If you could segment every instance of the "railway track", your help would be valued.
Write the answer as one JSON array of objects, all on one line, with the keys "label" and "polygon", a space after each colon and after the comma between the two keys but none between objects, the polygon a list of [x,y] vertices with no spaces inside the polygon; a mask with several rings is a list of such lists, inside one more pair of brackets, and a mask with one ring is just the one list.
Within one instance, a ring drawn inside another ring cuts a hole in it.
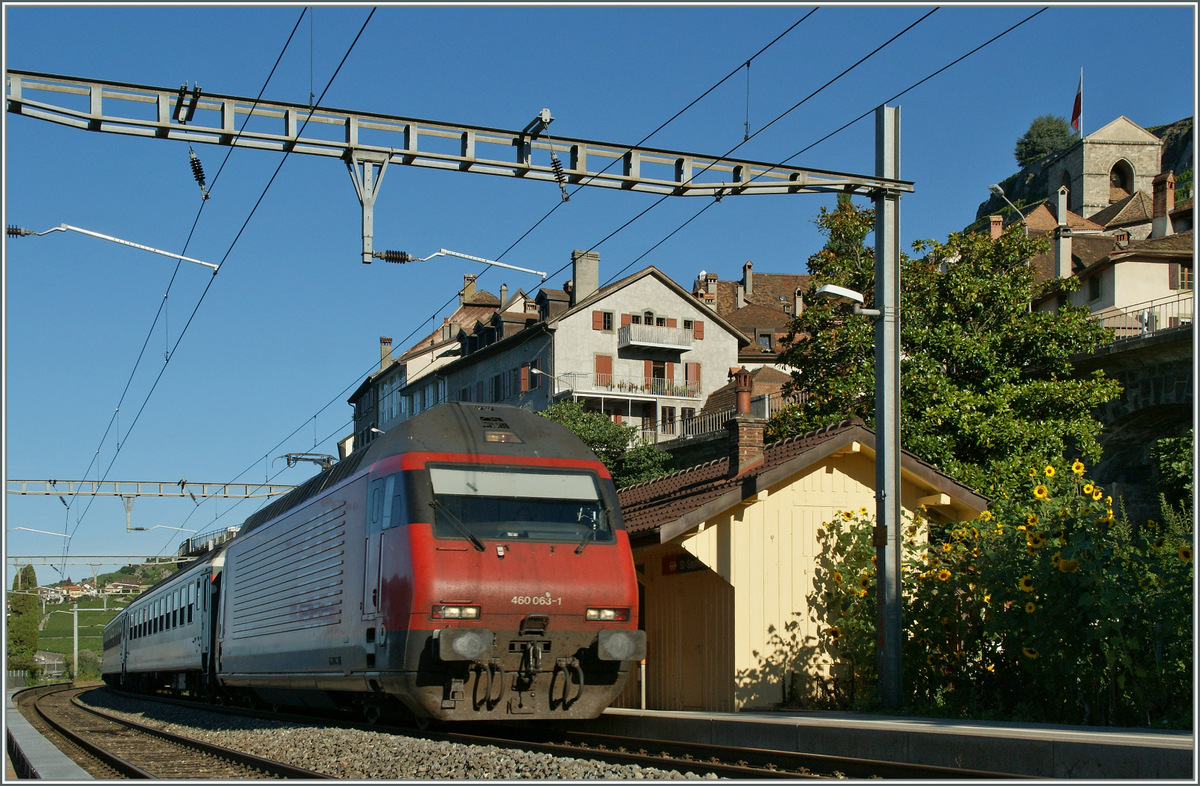
[{"label": "railway track", "polygon": [[240,779],[321,779],[329,776],[168,733],[99,712],[82,705],[75,699],[79,694],[95,688],[78,688],[67,685],[27,692],[19,697],[18,707],[31,724],[98,780],[119,778],[231,780]]},{"label": "railway track", "polygon": [[[326,715],[319,718],[227,707],[219,708],[203,705],[205,709],[239,716],[367,732],[373,734],[545,754],[555,758],[593,760],[615,765],[623,765],[731,779],[826,778],[937,780],[959,780],[1014,777],[1000,773],[750,748],[740,748],[662,740],[624,738],[587,732],[587,722],[574,723],[570,730],[548,732],[534,725],[466,724],[423,730],[333,718]],[[159,702],[195,707],[195,702],[160,697]]]}]

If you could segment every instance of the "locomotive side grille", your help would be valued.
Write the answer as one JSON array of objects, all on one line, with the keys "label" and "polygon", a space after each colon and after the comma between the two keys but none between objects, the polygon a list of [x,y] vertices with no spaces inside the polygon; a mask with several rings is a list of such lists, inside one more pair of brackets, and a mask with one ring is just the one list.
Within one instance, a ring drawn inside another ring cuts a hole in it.
[{"label": "locomotive side grille", "polygon": [[519,633],[520,636],[540,636],[544,634],[549,624],[549,617],[546,615],[528,615],[520,622]]},{"label": "locomotive side grille", "polygon": [[345,561],[345,501],[321,511],[308,521],[278,528],[282,536],[268,539],[230,555],[234,561],[230,635],[234,639],[291,632],[340,624],[341,619]]}]

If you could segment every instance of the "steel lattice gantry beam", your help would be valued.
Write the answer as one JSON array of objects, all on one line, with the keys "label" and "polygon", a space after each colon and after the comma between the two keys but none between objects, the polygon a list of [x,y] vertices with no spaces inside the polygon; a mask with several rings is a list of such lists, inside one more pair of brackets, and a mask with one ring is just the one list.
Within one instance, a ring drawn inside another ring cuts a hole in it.
[{"label": "steel lattice gantry beam", "polygon": [[281,495],[295,488],[291,485],[269,484],[243,484],[191,482],[184,480],[173,482],[127,481],[47,480],[7,480],[7,493],[23,495],[87,496],[156,497],[225,498],[255,498]]},{"label": "steel lattice gantry beam", "polygon": [[[372,206],[388,163],[569,183],[676,196],[721,196],[748,194],[849,193],[874,198],[914,191],[911,183],[877,176],[857,175],[752,161],[548,136],[543,122],[536,130],[513,131],[347,111],[205,93],[198,88],[158,88],[9,69],[6,73],[7,111],[85,130],[342,158],[349,169],[363,210],[363,262],[371,262]],[[559,152],[569,159],[565,166],[556,159]]]}]

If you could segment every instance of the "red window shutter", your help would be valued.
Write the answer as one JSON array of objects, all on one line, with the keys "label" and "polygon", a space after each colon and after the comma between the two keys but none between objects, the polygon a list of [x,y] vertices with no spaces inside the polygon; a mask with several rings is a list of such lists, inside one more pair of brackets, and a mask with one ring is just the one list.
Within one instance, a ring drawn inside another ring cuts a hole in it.
[{"label": "red window shutter", "polygon": [[667,318],[666,325],[668,328],[672,328],[677,327],[677,319],[673,318]]},{"label": "red window shutter", "polygon": [[621,326],[625,326],[632,323],[632,315],[624,312],[621,316]]},{"label": "red window shutter", "polygon": [[665,367],[665,377],[668,382],[674,382],[674,368],[675,364],[671,362],[666,362]]},{"label": "red window shutter", "polygon": [[695,339],[700,340],[704,338],[704,322],[701,320],[695,320],[693,324],[693,335]]},{"label": "red window shutter", "polygon": [[528,363],[522,363],[520,366],[520,392],[529,392],[529,386],[530,372]]},{"label": "red window shutter", "polygon": [[687,382],[699,382],[700,374],[700,363],[696,362],[687,362],[685,369],[685,378]]},{"label": "red window shutter", "polygon": [[1179,281],[1180,265],[1177,263],[1169,263],[1168,267],[1169,287],[1170,290],[1176,290],[1180,289]]},{"label": "red window shutter", "polygon": [[615,423],[619,424],[622,423],[622,415],[619,413],[614,413],[614,414],[613,418]]},{"label": "red window shutter", "polygon": [[644,360],[644,374],[645,380],[644,384],[648,386],[652,385],[653,373],[653,362],[650,360]]},{"label": "red window shutter", "polygon": [[603,321],[604,313],[595,309],[592,313],[592,326],[593,330],[603,330]]},{"label": "red window shutter", "polygon": [[613,360],[612,356],[606,355],[595,355],[595,384],[599,386],[606,386],[612,384],[612,374]]}]

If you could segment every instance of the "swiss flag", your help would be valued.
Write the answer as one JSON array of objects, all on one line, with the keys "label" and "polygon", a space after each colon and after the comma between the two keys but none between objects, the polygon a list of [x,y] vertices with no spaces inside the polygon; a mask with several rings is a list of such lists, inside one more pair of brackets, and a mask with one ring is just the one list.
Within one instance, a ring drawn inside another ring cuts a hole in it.
[{"label": "swiss flag", "polygon": [[1082,111],[1082,71],[1081,74],[1078,88],[1074,101],[1071,120],[1071,125],[1074,130],[1079,131],[1080,127],[1080,122]]}]

